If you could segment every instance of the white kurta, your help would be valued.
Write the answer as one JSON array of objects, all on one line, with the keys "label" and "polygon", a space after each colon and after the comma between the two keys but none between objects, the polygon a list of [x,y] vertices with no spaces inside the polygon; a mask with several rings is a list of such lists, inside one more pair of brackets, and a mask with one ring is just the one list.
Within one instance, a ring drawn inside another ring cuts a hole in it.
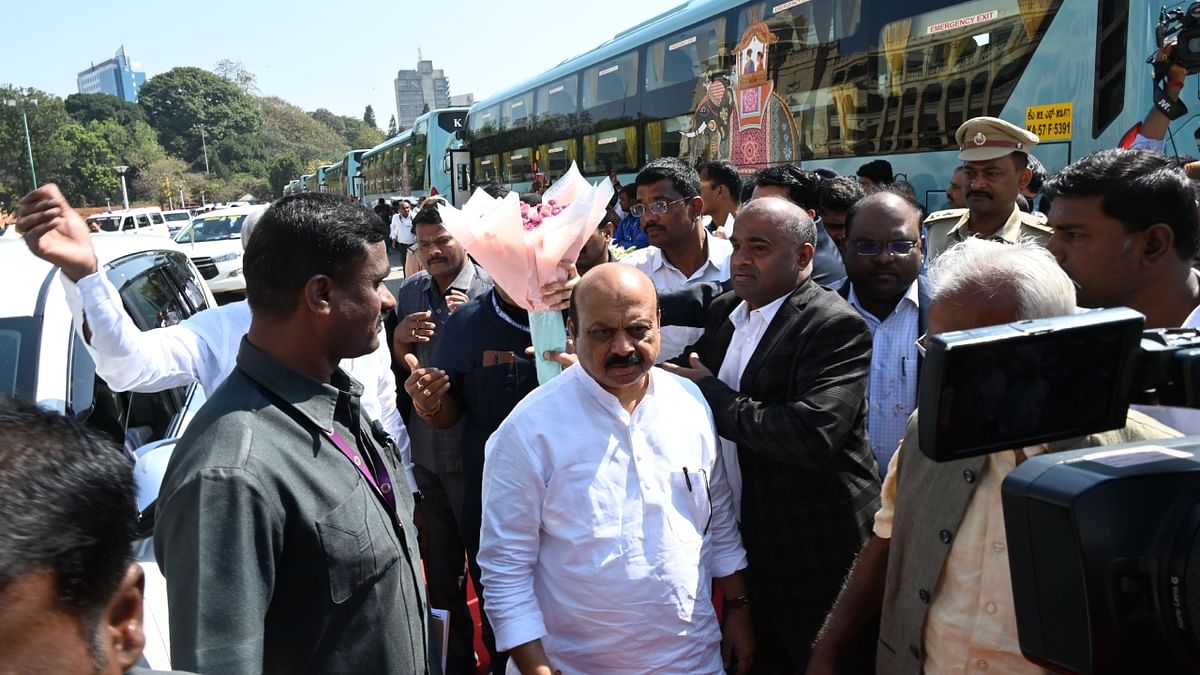
[{"label": "white kurta", "polygon": [[485,453],[482,530],[479,556],[487,610],[500,651],[540,638],[554,668],[566,675],[617,673],[721,673],[720,630],[711,601],[712,580],[741,570],[746,564],[711,414],[699,390],[690,382],[656,368],[650,371],[651,383],[641,403],[630,415],[578,365],[526,396],[488,441]]}]

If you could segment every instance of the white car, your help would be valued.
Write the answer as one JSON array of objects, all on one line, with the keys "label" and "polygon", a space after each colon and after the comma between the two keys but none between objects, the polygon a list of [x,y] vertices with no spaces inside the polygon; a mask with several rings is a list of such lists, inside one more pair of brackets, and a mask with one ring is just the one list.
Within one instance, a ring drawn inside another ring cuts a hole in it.
[{"label": "white car", "polygon": [[169,229],[171,237],[173,237],[192,220],[193,216],[192,212],[187,209],[180,209],[178,210],[171,210],[163,212],[163,217]]},{"label": "white car", "polygon": [[175,241],[182,247],[198,268],[214,294],[245,293],[245,280],[242,270],[243,246],[241,242],[241,228],[247,216],[268,208],[264,205],[221,209],[202,214],[175,235]]},{"label": "white car", "polygon": [[[84,420],[87,425],[109,437],[137,459],[134,472],[139,487],[138,506],[142,511],[156,496],[163,469],[178,438],[206,398],[198,383],[156,393],[115,392],[96,375],[94,363],[74,325],[57,268],[31,254],[22,238],[0,237],[0,284],[7,291],[0,295],[0,394],[27,401]],[[141,330],[175,323],[216,304],[194,264],[168,238],[138,235],[96,234],[92,238],[101,269],[119,290],[126,311]],[[170,670],[165,582],[154,559],[149,529],[135,545],[135,557],[146,574],[146,585],[143,623],[147,642],[142,658],[148,667]]]},{"label": "white car", "polygon": [[110,211],[94,214],[86,218],[87,223],[102,232],[119,232],[125,234],[151,234],[164,237],[170,237],[170,231],[160,207],[143,207],[124,210]]}]

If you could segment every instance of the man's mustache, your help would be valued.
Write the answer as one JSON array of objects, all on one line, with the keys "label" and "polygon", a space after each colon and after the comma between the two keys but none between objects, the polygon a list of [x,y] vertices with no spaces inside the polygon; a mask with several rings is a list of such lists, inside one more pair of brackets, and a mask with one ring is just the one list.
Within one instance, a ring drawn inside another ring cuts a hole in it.
[{"label": "man's mustache", "polygon": [[991,194],[986,192],[980,191],[971,191],[967,193],[967,197],[975,196],[979,196],[987,198],[991,198],[992,196]]},{"label": "man's mustache", "polygon": [[635,351],[626,356],[620,356],[614,355],[605,360],[604,368],[608,368],[638,365],[643,363],[643,357]]}]

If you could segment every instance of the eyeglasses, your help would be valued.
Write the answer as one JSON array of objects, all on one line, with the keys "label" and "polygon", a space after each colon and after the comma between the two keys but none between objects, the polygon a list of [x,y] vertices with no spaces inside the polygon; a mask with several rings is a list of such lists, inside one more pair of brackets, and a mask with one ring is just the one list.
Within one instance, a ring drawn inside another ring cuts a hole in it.
[{"label": "eyeglasses", "polygon": [[648,207],[641,204],[636,204],[630,207],[629,211],[631,215],[640,218],[648,209],[651,214],[660,215],[665,214],[673,205],[689,200],[687,197],[671,201],[661,201],[652,202]]},{"label": "eyeglasses", "polygon": [[924,358],[926,354],[926,346],[927,334],[923,334],[915,340],[914,344],[921,358]]},{"label": "eyeglasses", "polygon": [[419,241],[409,245],[408,250],[415,254],[423,250],[427,250],[435,248],[444,248],[451,244],[454,240],[451,236],[443,236],[431,241]]},{"label": "eyeglasses", "polygon": [[895,241],[883,242],[867,240],[853,240],[849,242],[855,253],[862,256],[876,256],[881,254],[885,250],[892,255],[906,255],[910,253],[917,243],[916,241]]}]

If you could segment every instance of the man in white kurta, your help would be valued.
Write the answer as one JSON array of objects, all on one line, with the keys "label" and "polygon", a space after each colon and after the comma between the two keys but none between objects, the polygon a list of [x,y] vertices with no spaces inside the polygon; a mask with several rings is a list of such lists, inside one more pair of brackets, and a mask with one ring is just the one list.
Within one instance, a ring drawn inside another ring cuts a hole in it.
[{"label": "man in white kurta", "polygon": [[732,649],[738,673],[748,667],[753,650],[745,587],[739,572],[746,564],[711,413],[698,389],[689,381],[652,367],[657,351],[658,333],[654,286],[644,274],[625,265],[595,267],[576,287],[571,324],[580,362],[524,398],[490,439],[485,449],[483,524],[479,557],[486,604],[500,650],[513,650],[509,672],[614,673],[722,673],[721,631],[710,596],[714,578],[726,599],[725,640]]}]

